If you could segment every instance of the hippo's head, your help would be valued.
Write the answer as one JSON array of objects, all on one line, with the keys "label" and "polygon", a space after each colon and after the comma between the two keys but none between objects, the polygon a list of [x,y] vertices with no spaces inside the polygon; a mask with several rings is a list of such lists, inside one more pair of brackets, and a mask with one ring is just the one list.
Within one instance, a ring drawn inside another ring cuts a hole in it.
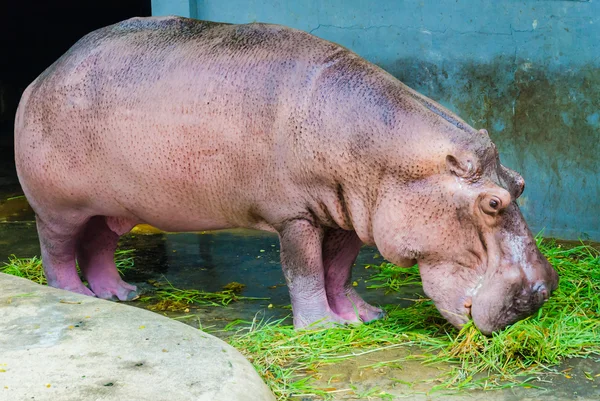
[{"label": "hippo's head", "polygon": [[442,315],[456,327],[460,327],[471,318],[482,333],[489,334],[530,315],[538,310],[558,284],[557,274],[539,250],[516,202],[524,189],[524,180],[519,174],[503,166],[500,162],[497,150],[485,130],[481,130],[474,140],[479,146],[474,146],[470,143],[454,143],[440,151],[439,145],[433,153],[437,155],[427,168],[415,170],[419,179],[388,176],[379,196],[373,222],[373,237],[378,248],[385,258],[401,266],[409,266],[418,262],[425,293],[431,298]]}]

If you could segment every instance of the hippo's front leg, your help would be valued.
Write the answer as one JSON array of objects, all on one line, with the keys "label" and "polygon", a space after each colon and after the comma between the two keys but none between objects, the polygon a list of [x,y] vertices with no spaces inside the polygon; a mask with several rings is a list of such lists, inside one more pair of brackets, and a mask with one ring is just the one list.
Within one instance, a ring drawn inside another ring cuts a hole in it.
[{"label": "hippo's front leg", "polygon": [[297,219],[285,223],[279,231],[281,247],[281,261],[284,274],[289,289],[293,312],[294,328],[301,328],[314,324],[328,326],[334,323],[345,323],[358,322],[358,318],[350,319],[345,319],[335,314],[329,306],[325,286],[325,278],[322,255],[322,246],[324,234],[323,229],[315,226],[305,219]]},{"label": "hippo's front leg", "polygon": [[385,312],[381,309],[371,305],[364,301],[352,285],[351,270],[362,245],[362,242],[354,231],[348,231],[339,229],[326,231],[323,248],[323,260],[325,271],[326,292],[330,308],[340,317],[350,319],[358,314],[363,322],[367,322],[379,319],[385,316]]}]

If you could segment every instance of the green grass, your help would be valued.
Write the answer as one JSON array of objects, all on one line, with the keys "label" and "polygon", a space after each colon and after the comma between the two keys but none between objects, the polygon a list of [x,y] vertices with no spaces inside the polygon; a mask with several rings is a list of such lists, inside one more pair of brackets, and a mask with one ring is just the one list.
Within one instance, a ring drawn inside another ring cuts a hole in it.
[{"label": "green grass", "polygon": [[[407,308],[387,306],[389,317],[385,320],[355,327],[323,329],[311,331],[295,331],[281,320],[270,322],[235,322],[226,329],[239,328],[237,333],[229,342],[247,356],[281,401],[293,395],[314,395],[326,398],[331,395],[330,390],[315,388],[312,379],[321,366],[357,356],[363,353],[410,345],[413,352],[408,358],[430,364],[446,363],[448,367],[430,391],[451,391],[473,389],[497,389],[515,386],[534,386],[533,382],[544,375],[557,373],[556,366],[566,358],[596,356],[600,354],[600,256],[597,250],[583,245],[567,249],[553,242],[538,240],[538,246],[557,270],[560,276],[559,288],[537,314],[514,324],[490,337],[484,336],[470,323],[459,331],[450,326],[440,315],[430,299],[420,298]],[[417,267],[403,269],[387,263],[378,266],[368,282],[376,282],[369,287],[395,291],[420,283]],[[389,364],[401,362],[396,359]]]},{"label": "green grass", "polygon": [[5,262],[3,266],[0,267],[0,272],[28,279],[39,284],[47,284],[47,282],[43,271],[41,259],[37,257],[29,258],[18,258],[14,255],[11,255],[8,262]]},{"label": "green grass", "polygon": [[[12,254],[9,258],[8,262],[5,262],[3,266],[0,266],[0,272],[16,276],[25,278],[40,284],[46,285],[47,283],[43,270],[41,259],[36,256],[29,258],[19,258]],[[119,272],[122,274],[127,270],[133,268],[134,264],[133,254],[134,250],[117,250],[115,254],[115,263]]]}]

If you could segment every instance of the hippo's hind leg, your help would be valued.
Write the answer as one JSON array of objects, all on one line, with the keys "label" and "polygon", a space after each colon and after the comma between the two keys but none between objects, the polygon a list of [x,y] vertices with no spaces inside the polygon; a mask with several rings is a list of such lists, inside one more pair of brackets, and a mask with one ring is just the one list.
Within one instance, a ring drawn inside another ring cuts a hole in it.
[{"label": "hippo's hind leg", "polygon": [[326,231],[323,247],[323,262],[325,270],[325,287],[330,308],[340,317],[349,319],[358,314],[363,322],[367,322],[381,318],[385,315],[382,309],[372,306],[361,298],[352,285],[351,270],[361,247],[362,243],[354,231],[347,231],[339,229]]},{"label": "hippo's hind leg", "polygon": [[284,227],[279,232],[281,247],[281,258],[282,266],[290,294],[295,328],[303,328],[309,326],[317,327],[328,326],[336,323],[340,324],[358,322],[358,318],[343,319],[332,311],[327,300],[322,254],[323,230],[302,219],[297,219],[285,223]]},{"label": "hippo's hind leg", "polygon": [[[93,216],[84,228],[77,251],[77,259],[81,270],[91,289],[98,298],[124,301],[133,299],[137,296],[136,287],[125,282],[121,278],[115,264],[114,257],[120,235],[133,227],[133,223],[126,229],[113,231],[107,223],[107,218],[103,216]],[[115,222],[115,218],[108,218],[111,222]]]},{"label": "hippo's hind leg", "polygon": [[87,219],[73,216],[68,213],[52,217],[48,215],[42,216],[36,213],[36,223],[40,244],[43,267],[47,281],[49,286],[66,290],[90,296],[95,296],[88,288],[84,286],[78,274],[76,266],[76,247],[82,229]]}]

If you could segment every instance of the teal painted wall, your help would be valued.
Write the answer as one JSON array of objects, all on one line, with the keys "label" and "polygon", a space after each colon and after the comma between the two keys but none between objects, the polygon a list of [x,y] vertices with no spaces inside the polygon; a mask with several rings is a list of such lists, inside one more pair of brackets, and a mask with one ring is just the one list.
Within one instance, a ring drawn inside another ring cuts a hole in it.
[{"label": "teal painted wall", "polygon": [[345,46],[385,69],[410,86],[454,111],[476,128],[486,128],[499,148],[503,163],[521,173],[526,181],[526,192],[519,202],[533,231],[565,239],[591,239],[600,241],[600,63],[600,2],[581,0],[496,0],[382,0],[378,1],[346,0],[321,1],[313,0],[278,1],[273,0],[152,0],[153,15],[179,15],[222,22],[243,23],[255,21],[282,24],[301,29]]}]

